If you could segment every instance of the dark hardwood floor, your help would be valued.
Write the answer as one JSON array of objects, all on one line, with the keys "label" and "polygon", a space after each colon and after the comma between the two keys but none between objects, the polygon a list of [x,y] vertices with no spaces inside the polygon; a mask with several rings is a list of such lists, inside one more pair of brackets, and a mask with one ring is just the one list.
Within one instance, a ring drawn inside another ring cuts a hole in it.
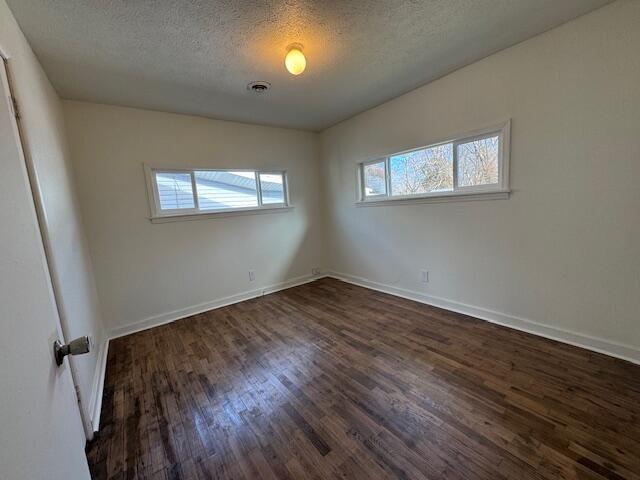
[{"label": "dark hardwood floor", "polygon": [[640,367],[602,355],[330,279],[323,280],[202,314],[112,341],[110,345],[100,433],[86,450],[94,478],[207,479],[383,479],[388,478],[411,479],[640,479]]}]

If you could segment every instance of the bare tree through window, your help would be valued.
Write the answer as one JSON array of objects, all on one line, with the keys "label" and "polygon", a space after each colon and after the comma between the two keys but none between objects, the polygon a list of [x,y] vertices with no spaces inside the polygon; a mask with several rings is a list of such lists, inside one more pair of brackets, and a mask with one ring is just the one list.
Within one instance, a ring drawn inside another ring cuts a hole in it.
[{"label": "bare tree through window", "polygon": [[457,147],[458,163],[458,185],[463,187],[468,186],[472,186],[494,184],[498,184],[499,144],[499,136],[491,137],[460,144]]},{"label": "bare tree through window", "polygon": [[449,191],[453,189],[453,146],[449,143],[390,157],[391,183],[392,195],[410,195],[442,191]]},{"label": "bare tree through window", "polygon": [[486,193],[508,193],[508,166],[508,140],[504,143],[510,131],[510,122],[506,122],[501,129],[486,129],[482,133],[470,134],[445,142],[394,154],[372,161],[359,164],[362,185],[361,200],[383,200],[407,197],[423,197],[469,195],[478,195]]}]

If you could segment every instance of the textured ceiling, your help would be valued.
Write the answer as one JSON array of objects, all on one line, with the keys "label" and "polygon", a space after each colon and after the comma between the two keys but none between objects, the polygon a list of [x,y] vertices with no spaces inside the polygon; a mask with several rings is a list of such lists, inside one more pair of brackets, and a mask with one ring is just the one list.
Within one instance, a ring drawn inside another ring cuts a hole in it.
[{"label": "textured ceiling", "polygon": [[[215,0],[7,0],[13,12],[59,94],[64,98],[131,106],[248,122],[320,130],[499,50],[512,45],[605,4],[610,0],[253,0],[238,1]],[[296,77],[287,74],[283,64],[286,46],[294,41],[304,44],[308,70]],[[247,82],[263,79],[272,83],[271,91],[259,96],[246,90]]]}]

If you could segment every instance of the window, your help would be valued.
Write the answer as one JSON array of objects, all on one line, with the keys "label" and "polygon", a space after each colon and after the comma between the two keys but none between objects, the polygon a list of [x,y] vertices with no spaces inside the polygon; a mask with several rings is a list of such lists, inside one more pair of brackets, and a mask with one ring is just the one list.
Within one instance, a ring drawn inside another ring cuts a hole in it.
[{"label": "window", "polygon": [[282,174],[264,173],[260,173],[259,177],[260,185],[260,189],[262,196],[262,205],[273,204],[285,204],[284,178]]},{"label": "window", "polygon": [[156,172],[156,181],[158,193],[159,204],[161,210],[170,210],[193,209],[195,205],[193,195],[193,187],[190,173],[166,172]]},{"label": "window", "polygon": [[199,210],[221,210],[257,207],[259,206],[255,171],[228,171],[197,170],[194,172]]},{"label": "window", "polygon": [[363,169],[364,173],[364,185],[365,195],[368,197],[386,195],[386,166],[385,162],[376,161],[376,162],[364,165]]},{"label": "window", "polygon": [[421,194],[453,190],[453,151],[452,144],[444,144],[389,157],[391,188],[391,195],[399,196]]},{"label": "window", "polygon": [[508,195],[508,152],[510,121],[503,125],[428,146],[403,152],[392,154],[383,158],[363,163],[358,166],[360,191],[359,202],[377,204],[381,201],[421,199],[436,197],[457,197],[465,195],[500,194]]},{"label": "window", "polygon": [[499,182],[499,147],[500,139],[499,135],[493,135],[486,138],[473,140],[468,142],[457,144],[457,169],[458,185],[465,187],[483,185],[497,185]]},{"label": "window", "polygon": [[145,170],[149,187],[152,218],[163,217],[170,217],[240,211],[281,208],[288,207],[286,181],[286,173],[281,171],[267,172],[248,170],[179,169],[162,169],[145,166]]}]

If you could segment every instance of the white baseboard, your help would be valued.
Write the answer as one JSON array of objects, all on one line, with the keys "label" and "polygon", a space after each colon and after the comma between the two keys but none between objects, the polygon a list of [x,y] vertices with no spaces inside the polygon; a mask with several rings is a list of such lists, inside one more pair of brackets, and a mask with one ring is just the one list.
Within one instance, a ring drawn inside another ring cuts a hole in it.
[{"label": "white baseboard", "polygon": [[289,280],[257,289],[243,292],[196,305],[149,317],[125,326],[115,328],[110,331],[109,339],[113,339],[172,322],[187,317],[247,300],[265,295],[314,281],[324,277],[324,274],[312,275],[311,274],[293,278]]},{"label": "white baseboard", "polygon": [[338,272],[328,272],[326,276],[364,287],[393,295],[475,317],[493,323],[579,347],[625,360],[640,365],[640,349],[630,346],[536,322],[531,320],[451,300],[376,282],[367,279]]},{"label": "white baseboard", "polygon": [[109,339],[106,339],[100,346],[100,350],[98,353],[96,367],[92,384],[90,401],[89,405],[89,409],[93,431],[97,432],[99,429],[100,418],[102,405],[102,400],[108,353]]}]

